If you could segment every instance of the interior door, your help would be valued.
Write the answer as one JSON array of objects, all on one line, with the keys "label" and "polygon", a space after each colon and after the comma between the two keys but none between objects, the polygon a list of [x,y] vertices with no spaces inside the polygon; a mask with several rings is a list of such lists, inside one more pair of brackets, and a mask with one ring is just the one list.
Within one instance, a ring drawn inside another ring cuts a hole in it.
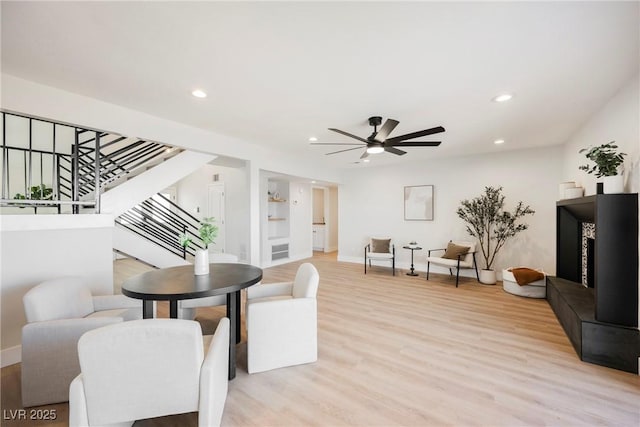
[{"label": "interior door", "polygon": [[219,227],[218,236],[215,240],[215,244],[210,245],[209,251],[215,253],[225,253],[225,198],[224,183],[217,183],[208,185],[208,204],[207,217],[214,217],[216,221],[215,224]]}]

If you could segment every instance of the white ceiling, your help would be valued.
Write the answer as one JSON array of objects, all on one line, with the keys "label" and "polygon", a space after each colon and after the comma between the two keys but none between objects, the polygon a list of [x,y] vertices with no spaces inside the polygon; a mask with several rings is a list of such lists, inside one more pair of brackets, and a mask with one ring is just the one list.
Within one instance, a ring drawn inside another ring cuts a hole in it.
[{"label": "white ceiling", "polygon": [[[322,160],[333,147],[309,147],[308,138],[312,135],[325,142],[353,142],[326,129],[331,126],[365,137],[371,132],[365,119],[375,114],[401,121],[392,136],[441,125],[448,130],[434,139],[444,141],[439,148],[408,148],[409,154],[401,157],[386,153],[373,156],[370,165],[426,159],[436,157],[560,144],[639,71],[639,2],[499,2],[495,3],[361,2],[2,2],[2,71],[17,76],[206,129]],[[342,168],[359,159],[361,150],[330,156],[331,164]],[[515,93],[513,100],[502,105],[490,99],[504,91]],[[210,95],[203,100],[192,97],[190,91],[200,87]],[[507,143],[497,147],[491,141],[503,137]]]}]

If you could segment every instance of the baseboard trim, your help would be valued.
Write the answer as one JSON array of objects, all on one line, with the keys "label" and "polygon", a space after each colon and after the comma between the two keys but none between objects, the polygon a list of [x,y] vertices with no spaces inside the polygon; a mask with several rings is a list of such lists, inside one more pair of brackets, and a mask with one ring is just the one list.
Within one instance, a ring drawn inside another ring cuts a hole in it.
[{"label": "baseboard trim", "polygon": [[21,345],[17,345],[0,351],[0,367],[4,368],[4,367],[12,365],[21,362]]}]

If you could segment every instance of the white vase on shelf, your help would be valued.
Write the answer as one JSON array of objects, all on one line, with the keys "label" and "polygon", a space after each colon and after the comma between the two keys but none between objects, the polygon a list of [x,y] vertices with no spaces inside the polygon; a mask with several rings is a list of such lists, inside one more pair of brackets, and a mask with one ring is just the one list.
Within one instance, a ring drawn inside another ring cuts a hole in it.
[{"label": "white vase on shelf", "polygon": [[603,190],[605,194],[615,194],[624,192],[624,176],[621,174],[617,175],[611,176],[605,176],[602,178],[603,184]]},{"label": "white vase on shelf", "polygon": [[207,249],[198,249],[195,254],[194,273],[196,275],[205,275],[209,274],[209,255]]}]

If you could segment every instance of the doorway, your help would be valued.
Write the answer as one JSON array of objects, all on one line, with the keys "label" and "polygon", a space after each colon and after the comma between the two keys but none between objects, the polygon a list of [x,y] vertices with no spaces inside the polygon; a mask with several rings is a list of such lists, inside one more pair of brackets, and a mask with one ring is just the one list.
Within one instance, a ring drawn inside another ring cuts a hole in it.
[{"label": "doorway", "polygon": [[215,224],[218,228],[218,235],[214,243],[208,250],[213,253],[225,253],[225,198],[224,183],[220,182],[208,185],[207,217],[215,217]]}]

